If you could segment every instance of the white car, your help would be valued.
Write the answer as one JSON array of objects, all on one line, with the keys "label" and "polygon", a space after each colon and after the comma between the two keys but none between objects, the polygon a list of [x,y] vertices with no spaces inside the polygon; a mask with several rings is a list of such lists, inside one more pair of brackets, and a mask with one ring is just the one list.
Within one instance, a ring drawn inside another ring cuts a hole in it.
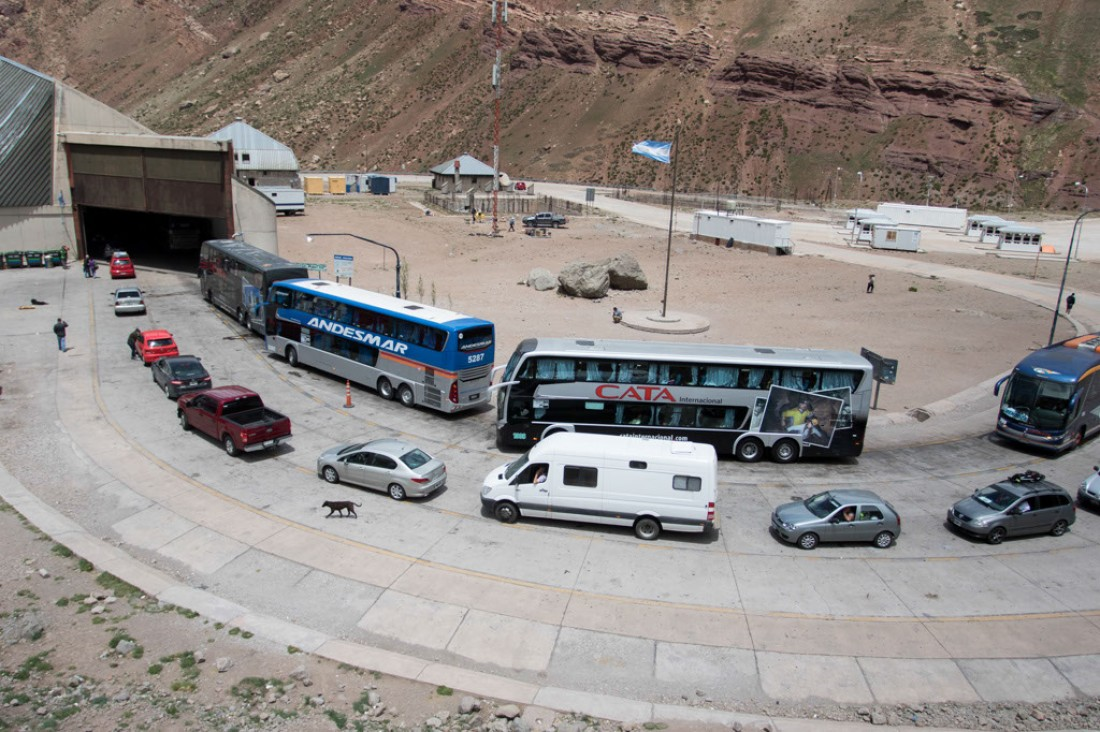
[{"label": "white car", "polygon": [[117,288],[112,295],[114,307],[115,316],[129,314],[146,314],[146,307],[141,289],[135,287]]}]

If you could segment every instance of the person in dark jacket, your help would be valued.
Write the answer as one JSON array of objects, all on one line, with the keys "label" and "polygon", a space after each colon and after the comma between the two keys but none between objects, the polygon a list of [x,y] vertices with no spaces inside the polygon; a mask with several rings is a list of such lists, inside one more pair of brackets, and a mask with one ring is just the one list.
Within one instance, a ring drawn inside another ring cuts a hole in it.
[{"label": "person in dark jacket", "polygon": [[130,349],[130,354],[131,360],[137,357],[137,348],[136,343],[141,337],[142,332],[139,328],[135,328],[129,335],[127,339],[127,344]]}]

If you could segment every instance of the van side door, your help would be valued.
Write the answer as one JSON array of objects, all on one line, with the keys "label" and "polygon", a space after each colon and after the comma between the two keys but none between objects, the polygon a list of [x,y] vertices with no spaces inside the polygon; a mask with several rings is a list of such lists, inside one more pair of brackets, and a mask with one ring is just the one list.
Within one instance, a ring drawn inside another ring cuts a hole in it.
[{"label": "van side door", "polygon": [[590,466],[565,464],[560,467],[561,472],[560,481],[555,481],[550,493],[550,510],[552,518],[597,522],[605,522],[602,489],[598,486],[600,469]]}]

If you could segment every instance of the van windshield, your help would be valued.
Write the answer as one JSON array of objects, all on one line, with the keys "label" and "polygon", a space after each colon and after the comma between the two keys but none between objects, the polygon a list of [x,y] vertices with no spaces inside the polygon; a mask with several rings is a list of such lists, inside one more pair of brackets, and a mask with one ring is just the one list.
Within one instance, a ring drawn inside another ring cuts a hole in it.
[{"label": "van windshield", "polygon": [[526,466],[529,461],[530,450],[518,458],[510,463],[508,465],[505,471],[505,478],[509,480],[524,467]]}]

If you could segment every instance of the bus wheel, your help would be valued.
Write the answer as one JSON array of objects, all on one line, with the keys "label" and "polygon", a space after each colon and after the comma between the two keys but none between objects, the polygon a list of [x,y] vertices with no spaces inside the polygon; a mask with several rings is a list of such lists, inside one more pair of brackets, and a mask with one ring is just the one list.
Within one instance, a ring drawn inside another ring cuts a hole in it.
[{"label": "bus wheel", "polygon": [[212,291],[210,290],[206,290],[205,293],[205,299],[208,303],[212,303]]},{"label": "bus wheel", "polygon": [[387,378],[380,378],[377,384],[377,393],[383,398],[387,400],[391,400],[394,398],[395,392],[393,387]]},{"label": "bus wheel", "polygon": [[782,464],[790,463],[796,460],[798,456],[798,450],[797,445],[792,439],[783,439],[776,443],[772,448],[772,459],[776,462]]},{"label": "bus wheel", "polygon": [[251,330],[252,328],[251,318],[249,313],[245,312],[242,320],[242,324],[246,330]]},{"label": "bus wheel", "polygon": [[398,398],[401,404],[406,407],[413,407],[415,404],[415,400],[413,392],[409,386],[402,384],[397,391]]},{"label": "bus wheel", "polygon": [[755,462],[761,459],[763,452],[763,445],[757,438],[745,438],[736,446],[735,451],[736,457],[745,462]]},{"label": "bus wheel", "polygon": [[236,317],[239,324],[245,325],[246,321],[246,312],[242,309],[238,309],[236,313]]},{"label": "bus wheel", "polygon": [[655,540],[659,535],[661,531],[661,526],[658,520],[651,517],[642,517],[637,520],[634,525],[634,532],[639,539],[650,541]]},{"label": "bus wheel", "polygon": [[285,354],[288,364],[292,367],[297,367],[299,363],[297,351],[294,347],[288,347]]},{"label": "bus wheel", "polygon": [[502,501],[495,506],[494,513],[495,516],[500,522],[508,524],[515,523],[519,517],[519,510],[513,503],[506,501]]}]

